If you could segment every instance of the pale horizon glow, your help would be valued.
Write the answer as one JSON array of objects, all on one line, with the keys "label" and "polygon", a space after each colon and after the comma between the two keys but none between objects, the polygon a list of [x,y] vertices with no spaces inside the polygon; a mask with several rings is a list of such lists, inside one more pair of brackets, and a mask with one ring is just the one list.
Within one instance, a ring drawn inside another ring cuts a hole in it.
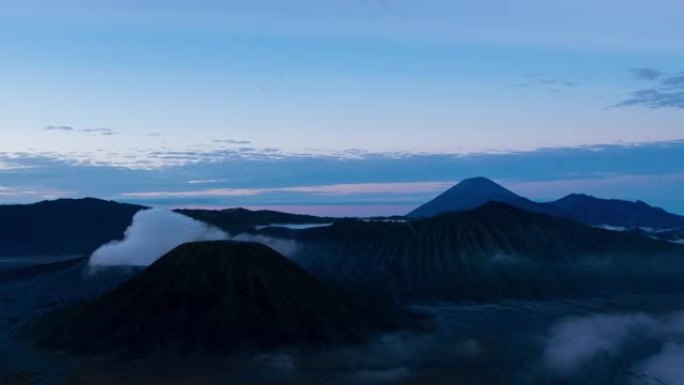
[{"label": "pale horizon glow", "polygon": [[255,206],[411,206],[424,201],[452,182],[479,174],[520,188],[533,199],[546,199],[571,191],[648,202],[684,213],[684,186],[671,176],[684,174],[684,41],[684,3],[679,1],[587,0],[563,1],[425,0],[294,1],[134,0],[23,0],[0,5],[0,44],[3,48],[0,132],[0,204],[86,195],[164,205]]}]

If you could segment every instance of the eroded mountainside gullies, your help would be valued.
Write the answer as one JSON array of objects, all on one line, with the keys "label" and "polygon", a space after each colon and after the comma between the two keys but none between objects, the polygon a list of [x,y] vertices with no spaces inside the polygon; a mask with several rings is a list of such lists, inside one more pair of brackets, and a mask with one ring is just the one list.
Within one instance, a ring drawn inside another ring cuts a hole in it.
[{"label": "eroded mountainside gullies", "polygon": [[670,291],[684,288],[679,277],[684,273],[684,247],[635,235],[588,227],[570,220],[527,211],[502,203],[490,203],[472,211],[453,213],[401,223],[372,222],[357,220],[342,220],[329,227],[292,231],[271,231],[270,235],[295,239],[300,245],[292,258],[323,279],[348,284],[361,284],[385,289],[402,297],[428,299],[462,299],[467,300],[493,298],[561,297],[596,294],[605,291]]}]

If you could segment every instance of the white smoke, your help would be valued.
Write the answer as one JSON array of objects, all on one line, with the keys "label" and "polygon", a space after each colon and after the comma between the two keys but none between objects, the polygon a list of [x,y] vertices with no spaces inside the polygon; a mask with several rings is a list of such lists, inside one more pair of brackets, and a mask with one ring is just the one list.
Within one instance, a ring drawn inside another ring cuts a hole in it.
[{"label": "white smoke", "polygon": [[230,237],[231,240],[247,242],[254,242],[261,243],[268,246],[283,255],[289,257],[293,256],[300,250],[300,244],[295,241],[289,239],[275,238],[257,234],[256,235],[250,234],[242,233]]},{"label": "white smoke", "polygon": [[102,246],[91,255],[89,263],[92,266],[129,265],[145,266],[149,265],[169,251],[181,244],[193,241],[220,240],[229,238],[227,234],[216,228],[173,211],[162,209],[149,209],[137,213],[133,218],[132,224],[126,230],[124,239],[120,241],[114,241]]},{"label": "white smoke", "polygon": [[233,236],[215,227],[170,210],[162,209],[149,209],[137,213],[133,218],[132,223],[127,229],[123,240],[110,242],[100,247],[91,255],[89,263],[91,267],[119,265],[142,266],[149,265],[180,244],[194,241],[227,240],[258,242],[266,245],[286,256],[292,256],[298,249],[298,244],[291,240],[274,238],[261,235],[239,234]]}]

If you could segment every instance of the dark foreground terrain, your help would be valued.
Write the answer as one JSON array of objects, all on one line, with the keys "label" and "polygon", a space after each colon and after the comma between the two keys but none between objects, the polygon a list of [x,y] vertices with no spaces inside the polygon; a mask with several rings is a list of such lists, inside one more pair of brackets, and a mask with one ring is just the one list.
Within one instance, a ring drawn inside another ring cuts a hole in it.
[{"label": "dark foreground terrain", "polygon": [[[148,267],[90,267],[84,254],[5,256],[0,261],[0,384],[458,384],[585,385],[683,384],[684,340],[684,245],[655,240],[634,232],[617,232],[589,227],[568,219],[528,211],[503,203],[490,203],[476,209],[424,218],[344,219],[328,225],[304,229],[266,226],[263,218],[243,225],[242,217],[260,217],[262,213],[241,212],[198,213],[233,230],[227,238],[263,242],[281,252],[262,245],[224,240],[183,244]],[[312,218],[297,218],[298,225]]]},{"label": "dark foreground terrain", "polygon": [[59,270],[37,274],[19,279],[0,281],[0,332],[0,383],[5,384],[362,384],[626,384],[678,384],[684,337],[684,316],[679,313],[684,296],[672,295],[637,296],[624,294],[565,301],[507,301],[482,304],[456,303],[417,303],[404,305],[411,310],[433,314],[436,329],[431,332],[400,331],[380,333],[365,342],[316,350],[278,349],[269,352],[210,357],[190,354],[179,358],[159,357],[140,360],[124,360],[46,352],[9,338],[26,320],[82,298],[103,291],[137,272],[123,269],[94,272],[88,272],[83,265],[72,265]]},{"label": "dark foreground terrain", "polygon": [[362,298],[348,297],[323,283],[277,252],[260,243],[227,241],[205,241],[182,244],[172,250],[136,276],[96,300],[72,306],[48,315],[24,327],[18,336],[43,348],[83,355],[108,356],[125,359],[137,359],[168,355],[221,355],[242,351],[270,351],[284,347],[317,348],[363,341],[375,333],[399,329],[402,325],[403,312],[383,308]]}]

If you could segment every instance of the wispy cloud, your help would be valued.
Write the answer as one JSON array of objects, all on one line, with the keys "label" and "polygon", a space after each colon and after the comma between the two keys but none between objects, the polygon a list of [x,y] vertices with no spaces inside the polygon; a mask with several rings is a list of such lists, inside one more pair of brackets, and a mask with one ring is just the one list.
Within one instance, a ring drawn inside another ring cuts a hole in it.
[{"label": "wispy cloud", "polygon": [[45,130],[52,131],[74,131],[74,129],[72,126],[60,125],[52,125],[44,127]]},{"label": "wispy cloud", "polygon": [[88,128],[79,130],[81,132],[99,134],[105,136],[109,136],[118,134],[118,131],[108,128]]},{"label": "wispy cloud", "polygon": [[213,184],[227,182],[227,180],[225,179],[203,179],[199,180],[190,180],[186,183],[191,184]]},{"label": "wispy cloud", "polygon": [[223,139],[216,139],[211,142],[215,143],[222,144],[243,145],[247,145],[252,143],[251,141],[247,140],[224,139]]},{"label": "wispy cloud", "polygon": [[73,192],[57,190],[54,190],[46,188],[18,187],[19,188],[12,187],[0,186],[0,199],[21,202],[32,202],[36,200],[53,199],[70,196],[74,193]]},{"label": "wispy cloud", "polygon": [[632,74],[633,74],[635,78],[643,80],[654,80],[659,78],[663,76],[663,72],[656,69],[643,67],[644,68],[636,68],[632,70]]},{"label": "wispy cloud", "polygon": [[2,161],[0,161],[0,171],[20,170],[30,168],[31,166],[26,165],[14,162]]},{"label": "wispy cloud", "polygon": [[539,75],[528,75],[524,77],[524,80],[511,84],[512,86],[517,87],[544,87],[553,90],[558,90],[562,88],[570,88],[579,86],[581,83],[578,81],[566,78],[555,77],[551,77]]},{"label": "wispy cloud", "polygon": [[655,69],[649,68],[641,68],[633,70],[633,74],[636,79],[650,82],[651,86],[647,88],[643,88],[633,91],[628,97],[616,104],[617,107],[640,106],[644,106],[650,108],[665,108],[684,109],[684,72],[674,73],[665,73]]},{"label": "wispy cloud", "polygon": [[116,130],[108,128],[85,128],[79,129],[72,126],[64,125],[50,125],[52,126],[47,126],[43,128],[44,130],[53,131],[73,132],[77,132],[93,134],[97,134],[107,136],[117,135],[119,132]]}]

